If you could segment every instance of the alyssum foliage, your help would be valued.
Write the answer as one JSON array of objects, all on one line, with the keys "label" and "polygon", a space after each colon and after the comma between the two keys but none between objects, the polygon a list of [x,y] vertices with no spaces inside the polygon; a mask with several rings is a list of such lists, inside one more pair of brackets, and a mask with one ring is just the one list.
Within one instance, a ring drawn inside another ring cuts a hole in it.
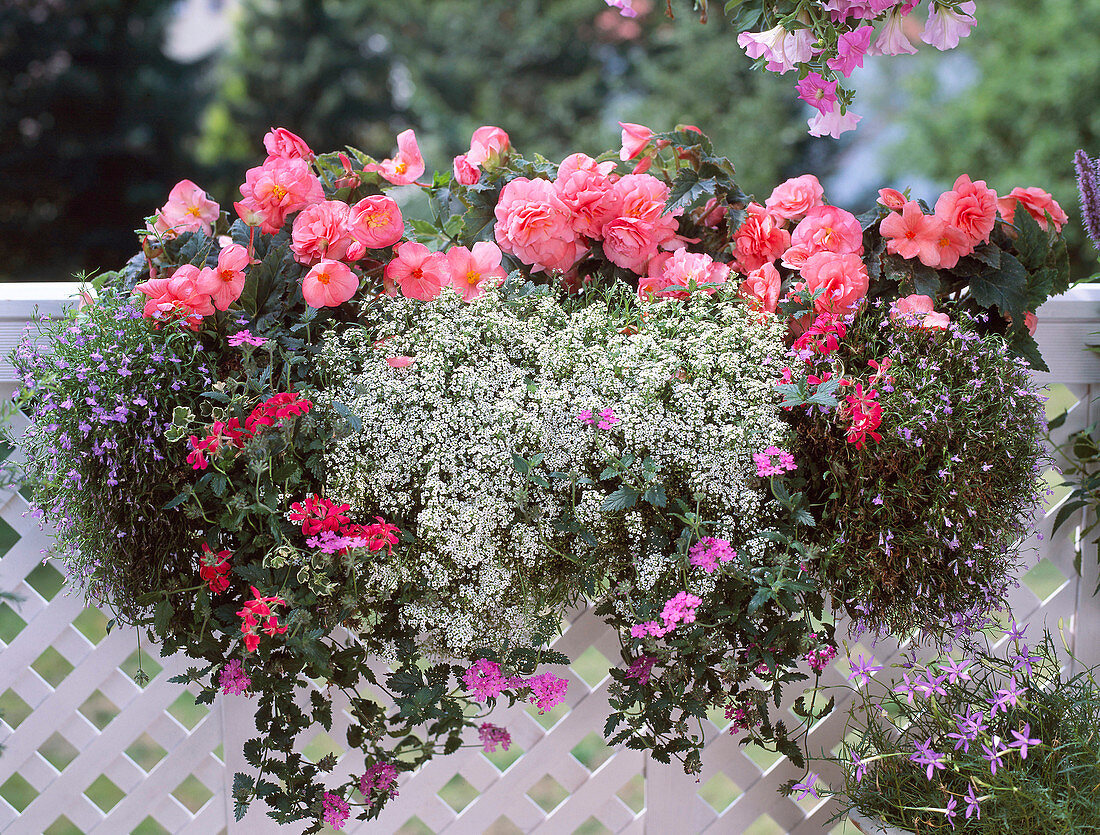
[{"label": "alyssum foliage", "polygon": [[[694,129],[657,134],[625,124],[623,149],[598,157],[520,158],[500,128],[479,128],[466,155],[427,182],[414,134],[401,134],[395,157],[378,162],[354,150],[316,157],[302,139],[280,128],[266,136],[267,160],[247,172],[233,222],[193,182],[181,181],[142,234],[142,252],[121,270],[96,279],[97,297],[59,321],[41,323],[49,348],[26,341],[15,354],[34,422],[23,440],[35,505],[58,529],[58,549],[91,598],[199,662],[182,679],[201,683],[201,702],[222,693],[255,697],[260,735],[244,748],[253,773],[236,777],[237,813],[262,797],[277,821],[312,820],[310,831],[378,814],[402,773],[461,746],[474,727],[487,751],[508,743],[507,731],[482,720],[497,701],[529,701],[546,711],[565,699],[568,680],[538,667],[569,662],[550,648],[568,608],[586,598],[620,634],[623,666],[615,671],[607,736],[698,772],[707,711],[724,709],[735,733],[801,760],[799,736],[830,703],[798,701],[799,728],[773,715],[785,688],[818,676],[837,651],[825,606],[831,596],[866,627],[966,631],[980,613],[1000,605],[1017,537],[1035,494],[1037,400],[1012,351],[1036,358],[1029,311],[1066,284],[1058,207],[997,196],[963,176],[932,211],[893,192],[862,219],[827,204],[813,176],[782,183],[762,205],[739,191],[730,164]],[[297,736],[315,724],[331,729],[334,698],[353,717],[346,743],[365,757],[353,779],[333,779],[334,757],[309,762],[293,749]],[[414,184],[429,192],[434,220],[405,223],[388,188]],[[977,493],[965,494],[976,455],[998,468]],[[935,473],[938,486],[920,506],[904,504],[904,484],[921,485]],[[964,436],[1007,412],[1017,416],[999,432]],[[879,583],[905,592],[904,601],[884,600]],[[930,401],[943,404],[934,422],[921,416]]]}]

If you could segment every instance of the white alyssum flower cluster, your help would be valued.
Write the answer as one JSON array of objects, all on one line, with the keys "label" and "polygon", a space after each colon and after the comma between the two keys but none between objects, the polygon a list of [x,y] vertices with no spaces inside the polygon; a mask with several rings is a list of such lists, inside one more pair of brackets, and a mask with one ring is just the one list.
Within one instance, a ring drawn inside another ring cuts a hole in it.
[{"label": "white alyssum flower cluster", "polygon": [[[606,511],[605,498],[628,479],[656,479],[668,495],[697,506],[707,523],[705,534],[727,539],[750,555],[764,547],[759,537],[769,500],[750,456],[788,438],[771,391],[783,352],[781,325],[724,296],[662,301],[639,308],[637,301],[614,300],[569,310],[547,293],[512,300],[493,292],[468,304],[449,292],[429,303],[395,298],[370,303],[374,324],[328,333],[318,360],[326,385],[316,404],[335,432],[326,457],[328,498],[349,503],[356,522],[379,515],[396,524],[410,537],[389,556],[377,551],[368,578],[369,606],[398,601],[402,619],[429,651],[460,657],[479,647],[529,642],[544,615],[557,625],[563,607],[582,593],[582,577],[649,588],[684,561],[668,537],[653,536],[660,524],[654,508],[641,500],[627,510]],[[618,422],[604,431],[578,420],[577,413],[611,408]],[[630,461],[626,477],[604,475],[610,456]],[[412,364],[394,368],[386,359],[412,357]]]}]

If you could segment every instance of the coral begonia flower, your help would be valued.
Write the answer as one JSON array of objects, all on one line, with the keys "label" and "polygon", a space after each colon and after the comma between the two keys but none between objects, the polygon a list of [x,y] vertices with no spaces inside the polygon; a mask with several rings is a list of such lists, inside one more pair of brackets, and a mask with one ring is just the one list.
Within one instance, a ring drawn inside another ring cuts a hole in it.
[{"label": "coral begonia flower", "polygon": [[261,229],[268,234],[276,234],[282,227],[287,215],[312,204],[324,201],[325,197],[322,185],[306,161],[300,158],[269,157],[262,166],[249,169],[246,173],[246,182],[239,187],[243,198],[238,207],[238,214],[248,222],[244,214],[255,214],[261,218]]},{"label": "coral begonia flower", "polygon": [[465,156],[469,164],[478,168],[482,167],[487,163],[494,164],[500,161],[501,157],[511,148],[508,134],[499,127],[491,126],[483,126],[475,130],[472,136],[470,150]]},{"label": "coral begonia flower", "polygon": [[437,297],[443,286],[450,283],[450,274],[447,258],[443,253],[430,251],[426,246],[415,242],[405,242],[395,248],[394,257],[384,268],[384,276],[388,281],[397,285],[406,297],[427,301]]},{"label": "coral begonia flower", "polygon": [[945,223],[936,242],[939,253],[937,266],[946,269],[950,269],[956,266],[960,257],[968,255],[973,251],[973,247],[967,235],[958,228]]},{"label": "coral begonia flower", "polygon": [[367,164],[363,170],[368,173],[378,172],[384,179],[394,184],[401,185],[413,184],[425,172],[425,166],[413,130],[409,129],[397,135],[398,152],[394,158],[384,160],[380,163]]},{"label": "coral begonia flower", "polygon": [[881,222],[880,231],[883,237],[887,238],[887,251],[907,259],[918,258],[924,265],[935,267],[939,265],[940,253],[939,241],[945,224],[942,220],[934,216],[925,215],[917,201],[908,201],[900,213],[891,213]]},{"label": "coral begonia flower", "polygon": [[450,275],[450,284],[467,302],[483,294],[487,288],[498,286],[505,280],[506,274],[501,266],[502,252],[496,244],[486,241],[479,241],[474,244],[472,250],[462,246],[452,247],[446,254]]},{"label": "coral begonia flower", "polygon": [[404,225],[402,215],[396,202],[384,195],[372,195],[361,200],[352,207],[350,218],[351,233],[365,248],[380,249],[396,244],[404,234]]},{"label": "coral begonia flower", "polygon": [[242,295],[246,277],[245,270],[249,265],[250,261],[246,248],[238,244],[230,244],[222,249],[219,254],[217,269],[206,268],[201,271],[198,286],[200,292],[209,294],[216,309],[224,311]]},{"label": "coral begonia flower", "polygon": [[264,137],[263,142],[265,149],[270,157],[287,159],[300,158],[310,161],[315,160],[315,154],[303,139],[285,128],[272,128]]},{"label": "coral begonia flower", "polygon": [[633,159],[640,154],[653,136],[653,132],[648,128],[640,124],[619,122],[622,129],[622,147],[620,153],[620,159],[624,161]]},{"label": "coral begonia flower", "polygon": [[148,296],[143,312],[144,316],[160,319],[167,319],[177,316],[182,316],[192,330],[198,330],[203,316],[211,315],[214,311],[209,294],[202,292],[199,288],[201,274],[199,268],[193,265],[187,264],[179,267],[170,278],[150,279],[134,289]]},{"label": "coral begonia flower", "polygon": [[477,183],[480,178],[480,172],[478,168],[470,163],[466,154],[462,154],[454,158],[453,163],[453,171],[455,180],[462,185],[472,185]]},{"label": "coral begonia flower", "polygon": [[309,306],[315,308],[339,306],[353,297],[359,286],[359,277],[345,264],[335,260],[324,259],[314,266],[302,280],[302,291],[304,299]]},{"label": "coral begonia flower", "polygon": [[178,234],[185,231],[202,231],[208,236],[212,234],[212,224],[217,221],[220,211],[218,204],[209,198],[205,191],[187,178],[178,182],[170,191],[168,200],[158,214],[155,230],[165,233]]}]

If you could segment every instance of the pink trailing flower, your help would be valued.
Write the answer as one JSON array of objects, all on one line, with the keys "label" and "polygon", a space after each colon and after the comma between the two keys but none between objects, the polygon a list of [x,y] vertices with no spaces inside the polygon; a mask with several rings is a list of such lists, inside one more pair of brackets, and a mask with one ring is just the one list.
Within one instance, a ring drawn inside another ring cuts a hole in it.
[{"label": "pink trailing flower", "polygon": [[251,263],[247,250],[239,244],[229,244],[220,251],[216,269],[204,268],[200,273],[198,288],[200,292],[210,294],[213,305],[216,309],[224,311],[242,295],[246,279],[245,271]]},{"label": "pink trailing flower", "polygon": [[821,252],[808,258],[800,271],[806,288],[812,293],[818,290],[825,290],[814,302],[815,313],[824,313],[845,314],[853,312],[862,302],[868,292],[869,277],[861,256],[851,253]]},{"label": "pink trailing flower", "polygon": [[392,158],[384,160],[380,163],[372,163],[364,166],[364,173],[378,173],[386,180],[397,185],[407,185],[415,183],[425,170],[424,162],[416,140],[414,131],[410,129],[404,131],[397,136],[398,153]]},{"label": "pink trailing flower", "polygon": [[342,261],[346,259],[350,248],[355,245],[350,222],[351,209],[344,201],[326,200],[307,207],[298,214],[293,223],[291,248],[297,261],[310,266],[324,259]]},{"label": "pink trailing flower", "polygon": [[887,251],[907,259],[918,258],[925,266],[937,267],[940,262],[939,242],[945,222],[938,217],[925,215],[917,201],[908,201],[900,213],[891,213],[880,223],[880,231],[883,237],[887,239]]},{"label": "pink trailing flower", "polygon": [[350,808],[348,803],[342,798],[330,792],[324,792],[322,800],[322,819],[336,830],[342,829],[350,816]]},{"label": "pink trailing flower", "polygon": [[751,307],[760,311],[775,313],[781,288],[781,277],[775,266],[769,262],[750,272],[739,288],[739,295],[748,302]]},{"label": "pink trailing flower", "polygon": [[315,154],[301,137],[284,128],[273,128],[263,137],[263,143],[268,155],[268,159],[280,158],[285,159],[294,159],[301,158],[311,163],[315,158]]},{"label": "pink trailing flower", "polygon": [[[790,237],[790,244],[794,247],[805,247],[807,257],[823,252],[852,253],[860,256],[863,252],[863,232],[857,218],[849,212],[833,206],[823,205],[810,209],[803,220],[796,226]],[[785,252],[784,257],[790,254]]]},{"label": "pink trailing flower", "polygon": [[807,76],[799,81],[795,86],[799,93],[799,98],[818,110],[823,114],[832,113],[836,107],[837,98],[836,93],[837,81],[826,81],[818,72],[810,72]]},{"label": "pink trailing flower", "polygon": [[958,177],[951,191],[944,192],[939,198],[935,206],[935,215],[964,234],[971,247],[983,242],[987,242],[995,224],[998,205],[996,192],[988,188],[983,180],[973,181],[965,174]]},{"label": "pink trailing flower", "polygon": [[251,679],[244,670],[242,660],[234,658],[229,660],[219,673],[219,685],[224,695],[242,695],[251,687]]},{"label": "pink trailing flower", "polygon": [[502,675],[499,665],[482,657],[473,663],[463,675],[463,682],[475,701],[482,702],[498,697],[509,687],[509,681]]},{"label": "pink trailing flower", "polygon": [[504,282],[507,275],[501,266],[502,252],[496,244],[488,241],[480,241],[475,243],[471,249],[461,246],[453,247],[447,251],[446,256],[449,273],[449,285],[455,289],[464,300],[468,302],[484,294],[487,289],[498,286]]},{"label": "pink trailing flower", "polygon": [[504,752],[508,751],[511,741],[510,734],[506,728],[495,725],[491,723],[485,722],[480,725],[478,732],[479,738],[485,753],[495,753],[499,745]]},{"label": "pink trailing flower", "polygon": [[405,241],[394,248],[394,258],[384,267],[384,277],[390,286],[397,285],[405,297],[426,301],[437,298],[443,286],[450,283],[450,274],[447,258],[443,253],[431,251],[421,243]]},{"label": "pink trailing flower", "polygon": [[515,178],[505,185],[494,211],[497,222],[495,229],[496,240],[502,250],[513,255],[536,270],[555,270],[566,271],[577,262],[585,250],[572,227],[573,218],[569,209],[557,194],[553,184],[547,180],[539,179]]},{"label": "pink trailing flower", "polygon": [[712,295],[720,285],[725,285],[730,273],[729,265],[715,261],[706,253],[690,253],[685,249],[679,249],[671,253],[662,253],[651,259],[647,268],[648,274],[639,281],[638,296],[643,299],[658,297],[687,298],[692,288],[701,290]]},{"label": "pink trailing flower", "polygon": [[791,234],[782,227],[785,219],[778,215],[772,213],[757,203],[750,203],[746,209],[747,213],[743,222],[734,235],[735,261],[738,271],[747,274],[766,264],[773,263],[789,248],[792,242]]},{"label": "pink trailing flower", "polygon": [[808,174],[789,179],[775,187],[765,202],[765,208],[774,215],[789,220],[796,220],[803,217],[814,208],[823,205],[823,189],[818,179],[813,174]]},{"label": "pink trailing flower", "polygon": [[863,60],[869,49],[871,37],[875,28],[869,24],[839,35],[837,49],[837,56],[827,59],[827,64],[830,69],[840,73],[846,78],[850,76],[854,69],[863,67]]},{"label": "pink trailing flower", "polygon": [[738,35],[737,42],[751,59],[763,58],[767,61],[766,70],[782,74],[813,58],[813,37],[808,30],[802,29],[795,32],[788,32],[781,24],[770,30],[755,33],[743,32]]},{"label": "pink trailing flower", "polygon": [[621,161],[627,161],[638,157],[649,143],[653,136],[652,130],[640,124],[619,122],[622,131],[620,157]]},{"label": "pink trailing flower", "polygon": [[[396,244],[404,234],[404,224],[402,215],[396,202],[384,195],[371,195],[361,200],[351,208],[349,223],[352,235],[361,246],[370,249],[382,249]],[[362,257],[362,253],[357,251],[348,251],[355,261]]]},{"label": "pink trailing flower", "polygon": [[961,39],[967,37],[975,24],[976,3],[972,0],[967,0],[952,8],[931,3],[926,24],[921,39],[925,42],[942,51],[951,50],[958,46]]},{"label": "pink trailing flower", "polygon": [[209,293],[201,291],[202,276],[198,267],[187,264],[177,268],[171,277],[151,279],[135,287],[135,291],[145,294],[148,298],[143,309],[143,316],[162,320],[183,319],[191,330],[198,331],[201,326],[202,318],[215,313]]},{"label": "pink trailing flower", "polygon": [[359,278],[347,265],[339,261],[324,259],[314,265],[302,280],[302,292],[307,305],[314,308],[329,307],[336,307],[350,300],[359,288]]},{"label": "pink trailing flower", "polygon": [[365,799],[368,807],[372,807],[381,796],[387,794],[391,797],[397,797],[399,793],[396,787],[397,771],[395,764],[379,762],[369,767],[359,781],[359,788]]},{"label": "pink trailing flower", "polygon": [[481,126],[473,133],[469,152],[465,155],[468,163],[476,168],[493,167],[498,165],[511,148],[509,136],[505,131],[498,127],[492,126]]},{"label": "pink trailing flower", "polygon": [[152,229],[163,237],[174,237],[183,232],[190,231],[202,231],[208,236],[212,234],[213,226],[220,214],[220,209],[217,203],[209,198],[206,192],[187,178],[178,182],[171,190],[166,204],[158,211]]},{"label": "pink trailing flower", "polygon": [[882,26],[879,36],[870,50],[869,54],[880,55],[916,54],[917,50],[908,39],[903,28],[903,18],[909,12],[897,6],[888,16]]},{"label": "pink trailing flower", "polygon": [[478,168],[470,163],[467,154],[462,154],[454,158],[453,163],[453,174],[456,181],[463,185],[472,185],[477,183],[480,178],[480,172]]},{"label": "pink trailing flower", "polygon": [[998,209],[1003,219],[1008,223],[1014,223],[1016,205],[1023,205],[1025,209],[1037,222],[1042,229],[1048,229],[1047,213],[1054,224],[1056,233],[1060,231],[1069,218],[1064,211],[1048,192],[1036,187],[1024,188],[1016,187],[1005,197],[998,199]]},{"label": "pink trailing flower", "polygon": [[841,135],[855,129],[862,117],[850,110],[843,111],[838,107],[829,112],[816,114],[807,121],[809,134],[816,137],[829,136],[835,139],[839,139]]},{"label": "pink trailing flower", "polygon": [[325,199],[322,185],[307,162],[300,158],[269,157],[262,166],[250,169],[246,173],[246,182],[239,187],[244,200],[235,206],[243,220],[249,224],[249,214],[260,220],[260,227],[265,233],[275,235],[282,227],[287,215]]},{"label": "pink trailing flower", "polygon": [[564,701],[568,689],[569,683],[567,679],[557,677],[550,673],[545,673],[529,678],[525,683],[531,690],[529,701],[537,707],[540,713],[545,713]]}]

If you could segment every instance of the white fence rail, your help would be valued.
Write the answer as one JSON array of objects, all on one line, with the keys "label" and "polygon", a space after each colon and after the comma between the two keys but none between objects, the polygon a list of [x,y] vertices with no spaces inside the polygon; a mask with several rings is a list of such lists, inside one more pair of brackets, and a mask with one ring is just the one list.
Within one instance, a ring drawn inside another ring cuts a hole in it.
[{"label": "white fence rail", "polygon": [[[0,772],[0,831],[11,835],[155,833],[295,833],[305,827],[273,825],[257,804],[242,823],[233,822],[230,790],[234,771],[246,770],[240,746],[252,733],[252,703],[245,697],[219,697],[211,708],[196,706],[188,691],[166,680],[186,667],[185,657],[162,658],[147,645],[141,657],[150,681],[143,688],[136,683],[138,635],[126,630],[105,634],[106,617],[63,588],[63,566],[42,560],[50,539],[26,513],[26,502],[18,492],[0,490],[0,590],[16,592],[23,602],[0,605]],[[775,787],[799,773],[787,762],[744,748],[714,725],[698,781],[632,750],[606,748],[600,734],[607,707],[607,666],[618,657],[616,636],[589,612],[580,610],[556,646],[574,659],[566,705],[543,717],[518,706],[493,718],[510,729],[514,745],[507,754],[486,755],[476,746],[431,762],[414,775],[403,775],[399,795],[374,824],[348,823],[347,833],[526,833],[753,833],[823,833],[836,808],[832,801],[795,800],[780,796]],[[1071,526],[1052,537],[1049,514],[1028,546],[1035,552],[1011,600],[1017,618],[1062,626],[1081,660],[1100,664],[1100,605],[1090,594],[1097,581],[1097,565],[1086,558],[1083,578],[1074,574]],[[1041,309],[1039,339],[1052,371],[1042,378],[1074,409],[1059,433],[1063,436],[1098,419],[1091,401],[1100,391],[1100,359],[1081,348],[1100,325],[1100,288],[1079,288]],[[57,316],[72,293],[72,284],[0,285],[0,350],[5,356],[35,311]],[[337,774],[359,773],[364,765],[342,744],[349,717],[338,708],[331,731],[302,741],[304,754],[316,759],[332,751],[340,755]],[[833,750],[845,733],[843,704],[811,734],[811,747],[817,752]],[[11,366],[0,359],[0,397],[15,391]],[[847,670],[840,665],[828,671],[826,684],[841,683]],[[891,658],[898,647],[880,644],[873,650],[880,661]]]}]

